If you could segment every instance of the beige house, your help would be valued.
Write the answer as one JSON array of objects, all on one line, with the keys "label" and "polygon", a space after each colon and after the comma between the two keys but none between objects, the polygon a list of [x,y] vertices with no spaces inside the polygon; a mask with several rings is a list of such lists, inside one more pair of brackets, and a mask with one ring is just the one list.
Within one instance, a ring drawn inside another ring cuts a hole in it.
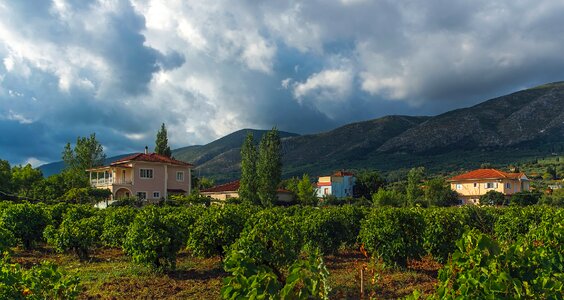
[{"label": "beige house", "polygon": [[452,190],[456,191],[464,204],[479,204],[479,197],[489,191],[494,190],[509,196],[515,193],[523,191],[528,191],[530,187],[529,180],[524,173],[508,173],[494,169],[479,169],[453,177],[447,180],[450,184]]},{"label": "beige house", "polygon": [[[240,180],[235,181],[220,185],[207,189],[202,190],[201,193],[202,195],[210,197],[214,199],[224,201],[230,198],[239,198],[238,190],[240,185]],[[282,202],[290,202],[294,200],[294,196],[290,191],[282,189],[278,189],[277,194],[278,200]]]},{"label": "beige house", "polygon": [[87,170],[90,174],[90,182],[92,187],[103,189],[109,189],[112,193],[112,200],[134,196],[146,200],[152,200],[167,199],[170,194],[189,194],[191,191],[191,170],[194,165],[154,153],[148,153],[139,153],[128,156],[113,162],[108,166],[99,167]]}]

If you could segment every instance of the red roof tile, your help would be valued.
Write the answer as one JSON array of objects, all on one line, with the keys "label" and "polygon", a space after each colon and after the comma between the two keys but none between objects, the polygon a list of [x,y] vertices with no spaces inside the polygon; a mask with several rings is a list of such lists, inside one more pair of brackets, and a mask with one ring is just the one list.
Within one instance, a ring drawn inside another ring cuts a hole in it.
[{"label": "red roof tile", "polygon": [[214,192],[234,192],[238,191],[240,184],[240,182],[241,181],[238,180],[220,185],[219,185],[206,189],[200,191],[204,193],[207,192],[207,193]]},{"label": "red roof tile", "polygon": [[461,181],[465,180],[486,179],[517,179],[524,175],[524,173],[508,173],[494,169],[479,169],[472,171],[450,178],[448,181]]},{"label": "red roof tile", "polygon": [[351,172],[342,171],[338,171],[336,172],[331,176],[341,177],[348,176],[353,176],[355,175]]},{"label": "red roof tile", "polygon": [[155,162],[166,163],[175,165],[188,166],[193,166],[193,165],[185,162],[154,153],[147,154],[143,153],[137,153],[132,155],[122,158],[111,163],[111,165],[119,164],[131,161],[138,161]]}]

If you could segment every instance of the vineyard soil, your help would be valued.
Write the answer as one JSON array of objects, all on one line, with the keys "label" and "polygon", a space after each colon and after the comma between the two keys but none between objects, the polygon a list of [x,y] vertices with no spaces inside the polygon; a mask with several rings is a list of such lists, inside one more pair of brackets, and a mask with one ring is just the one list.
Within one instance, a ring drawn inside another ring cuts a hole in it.
[{"label": "vineyard soil", "polygon": [[[131,263],[129,258],[119,249],[100,249],[93,252],[89,261],[83,263],[73,255],[56,253],[52,248],[45,246],[35,250],[25,250],[18,248],[12,256],[13,261],[29,267],[44,260],[52,261],[61,266],[69,273],[80,277],[83,289],[79,299],[219,299],[222,280],[228,274],[223,271],[220,257],[206,259],[195,258],[183,251],[179,253],[176,271],[159,274],[155,274],[145,267]],[[434,292],[438,269],[442,266],[426,256],[422,261],[410,261],[407,270],[381,270],[379,279],[372,286],[370,267],[365,272],[365,296],[372,295],[380,299],[392,299],[410,294],[416,289],[428,293]],[[370,262],[359,252],[348,251],[324,257],[330,273],[330,281],[332,289],[332,299],[360,299],[360,268]]]}]

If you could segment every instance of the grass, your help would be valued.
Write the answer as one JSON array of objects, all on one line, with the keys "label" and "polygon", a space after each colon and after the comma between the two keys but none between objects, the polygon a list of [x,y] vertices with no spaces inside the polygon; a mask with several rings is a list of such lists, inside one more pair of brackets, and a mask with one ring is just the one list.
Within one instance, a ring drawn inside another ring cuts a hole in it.
[{"label": "grass", "polygon": [[[80,276],[83,289],[79,299],[219,299],[222,281],[228,274],[223,271],[221,259],[218,257],[206,259],[192,257],[186,252],[179,253],[176,271],[162,273],[156,273],[145,267],[133,263],[118,249],[99,249],[92,253],[90,261],[81,261],[73,255],[56,253],[49,246],[36,250],[28,251],[17,249],[12,257],[14,261],[28,267],[45,260],[52,261],[64,268],[68,274]],[[415,288],[425,293],[433,293],[440,264],[427,257],[419,261],[410,262],[407,269],[383,269],[371,267],[370,261],[357,251],[347,250],[324,258],[330,273],[331,299],[360,299],[360,269],[364,266],[365,297],[370,296],[379,299],[392,299],[409,295]],[[372,278],[377,278],[373,285]]]}]

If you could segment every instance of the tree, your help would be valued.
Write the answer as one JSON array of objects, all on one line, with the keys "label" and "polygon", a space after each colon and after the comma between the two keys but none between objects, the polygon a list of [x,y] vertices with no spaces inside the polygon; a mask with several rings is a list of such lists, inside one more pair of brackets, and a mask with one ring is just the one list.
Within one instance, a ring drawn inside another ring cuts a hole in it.
[{"label": "tree", "polygon": [[32,167],[30,163],[25,166],[16,166],[12,168],[12,178],[13,190],[17,192],[19,196],[26,197],[31,197],[32,195],[33,185],[38,183],[43,179],[43,175],[41,171]]},{"label": "tree", "polygon": [[90,137],[78,137],[74,149],[71,147],[70,143],[67,143],[63,151],[62,157],[65,164],[65,168],[63,174],[67,187],[72,188],[88,187],[88,178],[85,170],[103,165],[105,161],[106,157],[103,151],[103,147],[96,139],[95,133],[91,133]]},{"label": "tree", "polygon": [[541,193],[537,191],[523,191],[515,193],[511,196],[510,203],[511,206],[526,206],[533,205],[538,203],[541,197]]},{"label": "tree", "polygon": [[409,204],[412,205],[423,199],[423,192],[420,187],[421,181],[423,179],[425,170],[424,167],[418,167],[416,168],[412,168],[408,173],[408,182],[406,191]]},{"label": "tree", "polygon": [[426,184],[426,188],[424,192],[425,199],[429,204],[431,206],[450,206],[458,204],[458,196],[456,192],[452,190],[447,182],[442,178],[436,178],[429,180]]},{"label": "tree", "polygon": [[313,205],[313,206],[317,205],[318,201],[316,190],[310,180],[309,176],[305,173],[302,178],[298,183],[297,188],[298,190],[297,195],[299,202],[303,205]]},{"label": "tree", "polygon": [[372,200],[375,206],[386,206],[401,207],[406,206],[407,203],[405,195],[397,191],[392,189],[388,190],[381,187],[376,194],[375,192],[372,196]]},{"label": "tree", "polygon": [[253,134],[249,131],[241,149],[241,175],[239,191],[239,195],[242,200],[250,202],[258,205],[260,201],[257,194],[258,179],[257,176],[257,152],[254,143]]},{"label": "tree", "polygon": [[359,198],[363,197],[369,199],[375,193],[385,184],[385,180],[380,176],[379,172],[375,171],[361,171],[356,174],[356,180],[355,184],[353,188],[353,193],[355,198]]},{"label": "tree", "polygon": [[168,144],[168,140],[166,127],[164,123],[162,123],[161,127],[157,134],[156,139],[155,153],[168,157],[171,157],[172,153],[170,148]]},{"label": "tree", "polygon": [[280,148],[280,137],[277,129],[275,128],[265,134],[261,140],[259,147],[258,159],[256,164],[258,180],[257,193],[263,206],[272,206],[277,199],[276,191],[281,179],[281,170],[282,166]]},{"label": "tree", "polygon": [[0,192],[6,193],[11,192],[11,167],[8,161],[0,159]]},{"label": "tree", "polygon": [[491,190],[484,194],[484,195],[480,196],[480,200],[479,203],[483,205],[507,205],[507,199],[503,193],[493,190]]}]

